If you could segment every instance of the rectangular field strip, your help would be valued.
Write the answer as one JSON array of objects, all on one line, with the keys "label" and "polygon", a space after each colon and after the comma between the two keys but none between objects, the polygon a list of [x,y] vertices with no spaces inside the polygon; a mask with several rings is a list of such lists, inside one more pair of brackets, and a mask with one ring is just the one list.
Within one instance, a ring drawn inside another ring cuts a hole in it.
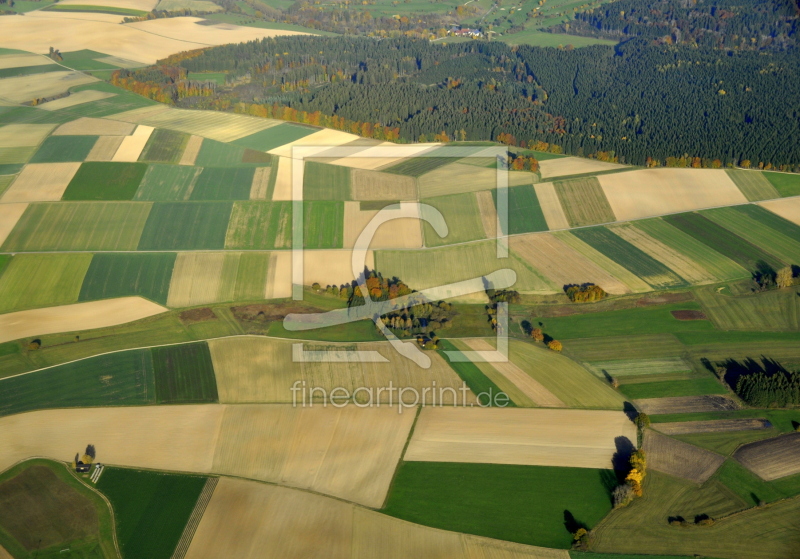
[{"label": "rectangular field strip", "polygon": [[[763,250],[768,251],[787,264],[800,263],[800,241],[795,240],[784,234],[783,230],[790,231],[799,227],[789,222],[785,228],[776,229],[758,220],[752,218],[747,211],[740,211],[736,208],[720,208],[703,212],[704,216]],[[757,208],[766,213],[767,212],[758,206],[747,206]]]},{"label": "rectangular field strip", "polygon": [[0,278],[0,313],[33,308],[59,305],[77,302],[83,280],[92,260],[91,254],[18,254],[13,257]]},{"label": "rectangular field strip", "polygon": [[206,138],[203,141],[198,154],[194,163],[196,165],[206,167],[230,167],[243,166],[244,149],[240,147],[233,145],[215,141]]},{"label": "rectangular field strip", "polygon": [[146,223],[138,245],[138,250],[179,250],[220,249],[224,248],[226,233],[233,202],[155,202]]},{"label": "rectangular field strip", "polygon": [[796,196],[800,195],[800,175],[793,173],[763,172],[764,177],[772,184],[782,197]]},{"label": "rectangular field strip", "polygon": [[210,352],[206,342],[195,343],[152,348],[152,359],[155,378],[156,399],[158,403],[191,403],[218,402],[217,387]]},{"label": "rectangular field strip", "polygon": [[98,138],[97,136],[49,136],[44,142],[36,153],[31,157],[31,162],[36,163],[63,162],[84,161],[94,145]]},{"label": "rectangular field strip", "polygon": [[253,180],[254,168],[208,168],[203,169],[196,181],[190,196],[190,200],[249,200]]},{"label": "rectangular field strip", "polygon": [[[514,234],[543,231],[549,230],[535,190],[532,185],[521,185],[508,188],[508,221],[506,234]],[[491,191],[496,209],[498,192],[495,188]]]},{"label": "rectangular field strip", "polygon": [[350,200],[350,168],[341,166],[312,161],[306,161],[303,176],[303,200]]},{"label": "rectangular field strip", "polygon": [[344,201],[310,201],[303,203],[304,217],[304,247],[321,249],[342,248],[344,232]]},{"label": "rectangular field strip", "polygon": [[167,163],[178,163],[189,140],[189,135],[184,133],[166,129],[156,129],[151,135],[144,149],[139,158],[140,161]]},{"label": "rectangular field strip", "polygon": [[291,202],[269,202],[254,201],[250,202],[234,202],[226,235],[225,248],[232,249],[259,249],[257,250],[287,248],[291,246],[292,227],[291,210]]},{"label": "rectangular field strip", "polygon": [[202,170],[200,167],[159,164],[154,164],[149,166],[134,197],[134,200],[161,201],[183,201],[189,199],[195,184]]},{"label": "rectangular field strip", "polygon": [[757,201],[771,199],[780,197],[780,194],[764,175],[758,171],[750,171],[734,169],[729,169],[725,171],[731,179],[742,192],[749,201]]},{"label": "rectangular field strip", "polygon": [[233,141],[236,145],[260,151],[268,151],[297,140],[307,136],[317,131],[317,129],[295,125],[296,124],[282,123],[241,138]]},{"label": "rectangular field strip", "polygon": [[589,178],[560,181],[555,181],[553,184],[567,219],[572,227],[577,227],[602,223],[613,222],[616,218],[600,184],[594,176]]},{"label": "rectangular field strip", "polygon": [[424,199],[423,203],[433,206],[442,213],[448,229],[447,236],[442,239],[428,222],[423,222],[423,230],[426,247],[434,247],[471,241],[486,238],[476,198],[473,193],[464,193]]},{"label": "rectangular field strip", "polygon": [[146,165],[141,163],[89,162],[84,162],[70,182],[61,198],[66,201],[77,201],[90,200],[125,201],[132,200],[147,169]]},{"label": "rectangular field strip", "polygon": [[167,297],[176,257],[175,253],[132,254],[101,253],[94,255],[81,287],[79,300],[84,301],[138,295],[164,305],[167,301]]}]

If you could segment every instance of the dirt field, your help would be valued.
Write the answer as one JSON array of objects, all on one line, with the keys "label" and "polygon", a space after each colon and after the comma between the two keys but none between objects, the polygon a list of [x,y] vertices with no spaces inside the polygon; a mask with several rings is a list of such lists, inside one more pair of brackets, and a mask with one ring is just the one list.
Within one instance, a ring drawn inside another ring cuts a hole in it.
[{"label": "dirt field", "polygon": [[53,307],[22,311],[0,315],[0,343],[31,336],[108,327],[134,321],[165,312],[165,308],[140,297],[125,297],[98,301],[65,305]]},{"label": "dirt field", "polygon": [[250,192],[250,200],[266,200],[268,191],[270,175],[272,170],[271,167],[260,167],[255,170]]},{"label": "dirt field", "polygon": [[100,136],[86,158],[85,161],[111,161],[118,150],[125,137],[123,136]]},{"label": "dirt field", "polygon": [[193,306],[218,301],[222,280],[222,273],[226,253],[220,252],[198,253],[189,252],[178,254],[170,284],[167,306],[174,308]]},{"label": "dirt field", "polygon": [[27,146],[36,146],[41,143],[54,127],[54,124],[6,124],[0,128],[0,148],[13,148]]},{"label": "dirt field", "polygon": [[763,479],[769,481],[795,474],[800,473],[800,433],[790,433],[773,438],[755,442],[740,447],[734,454],[734,458]]},{"label": "dirt field", "polygon": [[155,128],[145,125],[138,125],[132,135],[125,137],[121,143],[117,151],[113,156],[112,161],[125,162],[136,162],[145,146],[152,133]]},{"label": "dirt field", "polygon": [[414,412],[399,414],[395,408],[358,408],[352,405],[341,408],[316,406],[303,408],[286,405],[249,405],[226,406],[213,463],[214,472],[279,483],[295,487],[309,489],[377,508],[382,505],[414,418]]},{"label": "dirt field", "polygon": [[[557,407],[566,408],[566,404],[541,384],[512,362],[509,361],[504,363],[491,363],[490,366],[512,383],[526,396],[532,400],[535,405],[543,407]],[[468,339],[464,342],[473,350],[478,351],[492,351],[496,348],[483,339]]]},{"label": "dirt field", "polygon": [[739,409],[739,404],[731,398],[724,395],[705,395],[703,396],[669,397],[665,398],[640,399],[633,402],[639,410],[645,413],[650,414],[693,413],[698,412],[723,411]]},{"label": "dirt field", "polygon": [[271,150],[267,153],[284,157],[291,158],[293,146],[340,146],[359,139],[359,137],[352,134],[331,129],[322,129],[300,139],[283,145],[277,148]]},{"label": "dirt field", "polygon": [[281,201],[292,200],[292,159],[284,157],[280,157],[279,159],[272,199],[274,201]]},{"label": "dirt field", "polygon": [[2,196],[2,202],[19,202],[56,201],[60,200],[69,183],[77,172],[81,164],[77,162],[68,162],[66,163],[47,163],[26,165],[15,181]]},{"label": "dirt field", "polygon": [[38,108],[51,111],[54,111],[79,105],[115,96],[117,95],[113,93],[93,90],[86,90],[73,93],[66,97],[38,105]]},{"label": "dirt field", "polygon": [[203,139],[201,136],[192,135],[189,139],[179,162],[180,165],[194,165],[196,159],[199,153]]},{"label": "dirt field", "polygon": [[487,239],[496,238],[497,232],[497,214],[491,192],[487,191],[475,192],[478,207],[485,235]]},{"label": "dirt field", "polygon": [[404,459],[413,461],[471,462],[597,468],[610,468],[612,457],[616,451],[615,437],[623,436],[634,442],[636,438],[635,427],[622,412],[583,410],[516,409],[447,407],[441,408],[428,407],[422,410]]},{"label": "dirt field", "polygon": [[719,281],[700,264],[648,235],[633,224],[627,223],[609,227],[614,233],[664,264],[690,283],[700,285]]},{"label": "dirt field", "polygon": [[[37,98],[49,97],[66,91],[72,87],[94,82],[99,80],[86,74],[70,71],[59,71],[35,75],[35,80],[28,76],[22,76],[0,79],[0,98],[17,103],[25,103]],[[4,20],[0,20],[0,37],[4,36],[5,31]],[[9,19],[14,19],[21,16],[5,16]],[[2,44],[10,44],[7,40]]]},{"label": "dirt field", "polygon": [[723,170],[703,169],[648,169],[621,173],[602,175],[597,177],[618,220],[622,221],[712,207],[748,203],[747,199]]},{"label": "dirt field", "polygon": [[710,433],[731,432],[747,430],[757,430],[770,428],[771,424],[767,419],[757,419],[743,418],[741,419],[734,419],[659,423],[653,424],[652,427],[661,433],[667,435],[679,435],[699,433]]},{"label": "dirt field", "polygon": [[354,169],[351,173],[351,199],[356,200],[388,200],[393,201],[417,199],[417,190],[415,178],[361,169]]},{"label": "dirt field", "polygon": [[699,483],[703,483],[711,477],[725,460],[723,456],[654,432],[648,431],[645,436],[643,447],[647,457],[648,468]]},{"label": "dirt field", "polygon": [[5,69],[23,67],[39,66],[52,64],[52,60],[45,56],[34,54],[8,54],[0,56],[0,69]]},{"label": "dirt field", "polygon": [[13,229],[29,205],[25,203],[12,204],[4,203],[0,205],[0,246],[2,244]]},{"label": "dirt field", "polygon": [[186,559],[229,556],[245,559],[406,559],[410,557],[464,559],[570,559],[567,551],[532,547],[424,527],[333,499],[293,489],[228,478],[221,478],[189,548]]},{"label": "dirt field", "polygon": [[334,160],[329,163],[333,164],[368,170],[375,170],[392,166],[403,159],[415,156],[432,149],[438,146],[438,144],[420,144],[406,145],[399,149],[396,144],[389,142],[384,142],[382,144],[365,149],[352,156]]},{"label": "dirt field", "polygon": [[[304,285],[310,285],[317,281],[322,285],[339,285],[350,282],[354,279],[352,267],[352,254],[350,250],[304,250]],[[374,270],[374,252],[370,249],[366,254],[366,266]]]},{"label": "dirt field", "polygon": [[63,124],[54,131],[52,135],[87,135],[110,136],[127,136],[134,132],[135,124],[112,120],[97,118],[82,117],[73,121]]},{"label": "dirt field", "polygon": [[551,234],[545,233],[537,233],[510,237],[509,246],[512,252],[522,258],[559,286],[589,282],[597,284],[610,294],[623,294],[632,292],[628,286],[599,266],[595,264]]},{"label": "dirt field", "polygon": [[550,230],[568,229],[570,226],[554,187],[553,183],[539,183],[533,185],[547,224]]},{"label": "dirt field", "polygon": [[776,214],[796,224],[800,225],[800,197],[793,197],[791,198],[787,198],[759,203],[759,205]]},{"label": "dirt field", "polygon": [[[373,249],[392,248],[422,248],[422,231],[419,219],[409,218],[401,218],[392,220],[381,225],[377,230],[369,247]],[[358,237],[373,217],[377,215],[379,211],[360,211],[360,202],[345,202],[344,209],[344,239],[343,244],[344,248],[353,248]]]},{"label": "dirt field", "polygon": [[553,177],[589,173],[624,168],[624,165],[604,162],[586,158],[570,157],[564,157],[545,160],[539,162],[540,166],[541,175],[543,179]]},{"label": "dirt field", "polygon": [[119,407],[49,410],[20,414],[0,419],[0,441],[6,450],[0,456],[0,469],[4,469],[19,460],[33,456],[43,456],[67,462],[88,444],[95,444],[98,462],[116,465],[203,473],[210,472],[224,407],[217,405],[182,405],[177,406]]},{"label": "dirt field", "polygon": [[[390,386],[423,388],[433,386],[459,388],[463,382],[437,354],[431,354],[432,366],[426,370],[420,369],[409,360],[400,356],[385,342],[349,344],[305,344],[305,351],[326,351],[331,352],[349,350],[376,351],[386,358],[384,363],[310,362],[293,362],[293,342],[280,340],[244,336],[211,340],[209,344],[216,374],[220,401],[224,403],[289,403],[293,401],[292,386],[297,380],[304,381],[308,391],[312,387],[324,388],[327,394],[338,385],[352,392],[359,387],[374,388],[373,398],[388,403],[389,392],[377,393],[377,388]],[[360,393],[361,402],[369,400],[368,392]],[[453,402],[452,393],[448,392],[445,399],[446,404]],[[317,392],[314,401],[322,401],[324,394]],[[432,403],[432,394],[428,391],[425,395],[427,402]],[[296,402],[302,402],[302,392],[296,392]],[[475,402],[475,397],[470,392],[467,402]],[[391,399],[397,404],[397,393]],[[411,394],[406,399],[413,402]]]}]

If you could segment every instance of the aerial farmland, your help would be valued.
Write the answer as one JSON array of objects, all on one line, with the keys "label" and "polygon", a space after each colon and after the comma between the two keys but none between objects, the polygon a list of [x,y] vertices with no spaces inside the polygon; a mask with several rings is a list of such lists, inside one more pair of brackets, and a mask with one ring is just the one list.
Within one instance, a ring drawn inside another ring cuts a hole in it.
[{"label": "aerial farmland", "polygon": [[[800,129],[765,92],[782,90],[784,104],[800,107],[797,14],[784,7],[764,11],[711,0],[690,10],[675,0],[646,0],[647,18],[633,2],[387,2],[315,4],[274,0],[2,0],[0,4],[0,559],[411,558],[516,559],[797,558],[800,539]],[[719,30],[711,38],[700,12]]]}]

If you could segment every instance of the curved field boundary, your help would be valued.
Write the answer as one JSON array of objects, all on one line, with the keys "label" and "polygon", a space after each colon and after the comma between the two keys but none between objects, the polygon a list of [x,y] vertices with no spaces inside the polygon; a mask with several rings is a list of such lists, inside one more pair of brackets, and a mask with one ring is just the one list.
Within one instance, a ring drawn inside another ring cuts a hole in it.
[{"label": "curved field boundary", "polygon": [[734,452],[733,457],[744,466],[764,480],[769,481],[795,474],[800,473],[800,433],[790,433],[776,437],[748,444],[741,447]]}]

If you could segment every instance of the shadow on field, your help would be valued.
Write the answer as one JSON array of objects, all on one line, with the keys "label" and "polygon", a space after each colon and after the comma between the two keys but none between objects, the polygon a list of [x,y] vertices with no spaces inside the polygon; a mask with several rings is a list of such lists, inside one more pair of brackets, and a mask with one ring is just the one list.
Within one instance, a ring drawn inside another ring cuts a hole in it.
[{"label": "shadow on field", "polygon": [[574,534],[578,530],[581,528],[588,530],[589,527],[584,523],[577,520],[572,513],[568,510],[564,510],[564,525],[567,530],[570,534]]}]

